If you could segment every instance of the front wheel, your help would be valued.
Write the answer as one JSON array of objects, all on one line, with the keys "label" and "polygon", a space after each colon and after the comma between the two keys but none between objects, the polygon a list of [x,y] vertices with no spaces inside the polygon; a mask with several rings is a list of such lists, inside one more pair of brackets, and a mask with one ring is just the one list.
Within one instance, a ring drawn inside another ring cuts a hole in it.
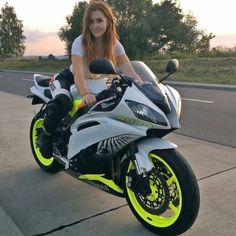
[{"label": "front wheel", "polygon": [[35,159],[38,165],[45,171],[51,173],[56,173],[60,171],[61,170],[61,166],[58,162],[57,160],[52,157],[50,159],[44,158],[39,149],[39,148],[36,143],[41,130],[42,130],[43,124],[43,118],[42,116],[38,116],[36,115],[33,119],[31,123],[30,130],[30,139],[31,149]]},{"label": "front wheel", "polygon": [[162,235],[177,235],[181,234],[190,228],[194,222],[197,216],[199,208],[200,200],[198,184],[191,168],[184,158],[176,151],[167,149],[169,150],[157,150],[149,154],[150,159],[154,165],[154,169],[148,174],[149,192],[145,194],[145,191],[136,191],[132,190],[132,178],[130,178],[130,173],[134,172],[135,167],[131,161],[127,168],[127,173],[125,177],[125,194],[129,206],[136,217],[146,228],[155,233]]}]

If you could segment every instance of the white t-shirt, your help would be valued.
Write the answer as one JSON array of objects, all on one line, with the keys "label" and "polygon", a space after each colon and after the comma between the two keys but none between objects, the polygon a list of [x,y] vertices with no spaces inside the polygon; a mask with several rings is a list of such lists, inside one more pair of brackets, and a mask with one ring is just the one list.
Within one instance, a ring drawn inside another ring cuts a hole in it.
[{"label": "white t-shirt", "polygon": [[[74,41],[72,45],[72,47],[71,54],[76,55],[83,57],[84,55],[84,48],[82,43],[83,37],[82,35],[81,35],[77,37]],[[125,52],[125,51],[122,45],[119,40],[117,40],[115,46],[115,56],[120,56],[126,53]]]},{"label": "white t-shirt", "polygon": [[[105,79],[100,79],[92,80],[94,79],[89,79],[89,69],[87,64],[84,59],[83,61],[84,67],[84,77],[86,80],[89,91],[95,94],[96,94],[107,88]],[[72,45],[71,53],[72,55],[76,55],[81,57],[84,58],[84,47],[82,43],[83,37],[84,36],[80,35],[74,41]],[[117,39],[115,46],[115,56],[120,56],[125,54],[125,51],[121,43]],[[72,70],[72,65],[71,67],[71,72]]]}]

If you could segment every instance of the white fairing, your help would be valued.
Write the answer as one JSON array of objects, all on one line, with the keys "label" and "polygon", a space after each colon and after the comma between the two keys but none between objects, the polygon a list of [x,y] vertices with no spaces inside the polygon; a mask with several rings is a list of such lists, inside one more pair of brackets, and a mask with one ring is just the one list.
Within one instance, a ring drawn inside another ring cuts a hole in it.
[{"label": "white fairing", "polygon": [[30,88],[30,91],[37,96],[47,103],[51,100],[45,96],[44,93],[44,89],[41,90],[36,88],[35,86],[34,86]]},{"label": "white fairing", "polygon": [[[96,121],[100,123],[100,124],[78,131],[77,130],[79,126],[79,122],[80,120],[82,125],[85,122],[89,122],[90,119],[83,119],[77,120],[76,124],[74,124],[71,128],[72,135],[71,135],[69,143],[68,156],[69,160],[71,158],[82,150],[93,144],[111,138],[110,142],[118,142],[121,146],[121,142],[118,139],[120,138],[129,140],[131,142],[138,138],[146,135],[145,130],[140,130],[136,128],[118,121],[113,118],[107,117],[103,118],[101,113],[101,116],[96,118]],[[102,150],[102,147],[99,148]]]},{"label": "white fairing", "polygon": [[141,91],[140,92],[134,84],[132,87],[128,87],[126,92],[122,99],[121,104],[123,106],[118,106],[113,112],[117,114],[119,113],[123,115],[127,115],[128,110],[132,115],[133,118],[135,118],[134,114],[131,111],[127,105],[126,106],[125,100],[129,100],[141,103],[148,106],[149,107],[161,114],[165,119],[167,123],[167,126],[161,126],[156,124],[152,124],[156,127],[154,128],[169,129],[171,128],[170,124],[163,111],[154,104],[145,96],[143,94]]},{"label": "white fairing", "polygon": [[[169,122],[165,114],[154,104],[137,89],[135,85],[132,85],[132,87],[128,87],[121,101],[113,111],[109,112],[92,112],[83,116],[79,118],[72,124],[71,129],[72,134],[69,141],[68,150],[68,158],[70,159],[84,149],[95,143],[101,142],[104,140],[110,139],[111,143],[113,137],[119,139],[119,137],[125,136],[131,142],[141,137],[145,137],[149,128],[164,129],[170,129],[171,127]],[[138,120],[128,106],[124,100],[138,101],[143,104],[148,106],[159,113],[165,118],[167,125],[165,126],[160,125]],[[78,131],[79,127],[89,122],[96,122],[100,123],[84,129]],[[125,123],[121,118],[125,116]],[[115,141],[119,142],[119,140],[115,140]]]},{"label": "white fairing", "polygon": [[168,96],[170,102],[171,110],[171,111],[167,116],[170,122],[172,127],[175,128],[179,129],[180,127],[179,118],[181,110],[181,99],[180,95],[177,90],[167,85],[162,85],[166,92]]},{"label": "white fairing", "polygon": [[51,77],[39,74],[34,74],[33,81],[34,79],[34,87],[33,85],[30,89],[31,92],[40,98],[47,103],[51,100],[50,99],[44,95],[45,88],[46,89],[48,89],[48,87],[45,87],[41,86],[37,83],[37,79],[39,78],[47,80],[47,79],[51,79],[49,78]]}]

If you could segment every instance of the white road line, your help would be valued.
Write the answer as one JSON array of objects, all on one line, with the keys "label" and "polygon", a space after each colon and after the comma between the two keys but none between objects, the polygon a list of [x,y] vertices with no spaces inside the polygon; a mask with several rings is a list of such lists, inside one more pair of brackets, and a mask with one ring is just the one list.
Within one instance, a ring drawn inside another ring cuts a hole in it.
[{"label": "white road line", "polygon": [[33,82],[33,79],[28,79],[22,78],[22,80],[29,81]]},{"label": "white road line", "polygon": [[197,99],[183,98],[182,99],[182,100],[187,101],[199,102],[204,103],[212,104],[215,102],[213,101],[201,100]]},{"label": "white road line", "polygon": [[[186,98],[182,98],[182,100],[187,101],[198,102],[212,104],[215,102],[213,101],[202,100],[196,99]],[[29,81],[33,82],[33,79],[28,79],[22,78],[22,80]]]}]

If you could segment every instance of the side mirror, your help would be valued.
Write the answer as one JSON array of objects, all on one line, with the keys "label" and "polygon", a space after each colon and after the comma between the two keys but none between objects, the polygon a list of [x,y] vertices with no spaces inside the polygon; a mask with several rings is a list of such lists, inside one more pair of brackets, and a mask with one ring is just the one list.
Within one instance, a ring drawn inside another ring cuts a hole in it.
[{"label": "side mirror", "polygon": [[90,64],[89,67],[90,72],[94,74],[117,74],[116,70],[113,64],[110,60],[106,59],[97,59],[93,60]]},{"label": "side mirror", "polygon": [[161,82],[167,79],[169,76],[177,71],[179,64],[178,60],[176,59],[172,59],[167,63],[166,70],[166,71],[168,74],[164,76],[164,77],[159,80],[159,82]]},{"label": "side mirror", "polygon": [[178,68],[179,64],[178,60],[176,59],[171,59],[168,63],[166,68],[166,72],[170,74],[172,74],[176,72]]}]

